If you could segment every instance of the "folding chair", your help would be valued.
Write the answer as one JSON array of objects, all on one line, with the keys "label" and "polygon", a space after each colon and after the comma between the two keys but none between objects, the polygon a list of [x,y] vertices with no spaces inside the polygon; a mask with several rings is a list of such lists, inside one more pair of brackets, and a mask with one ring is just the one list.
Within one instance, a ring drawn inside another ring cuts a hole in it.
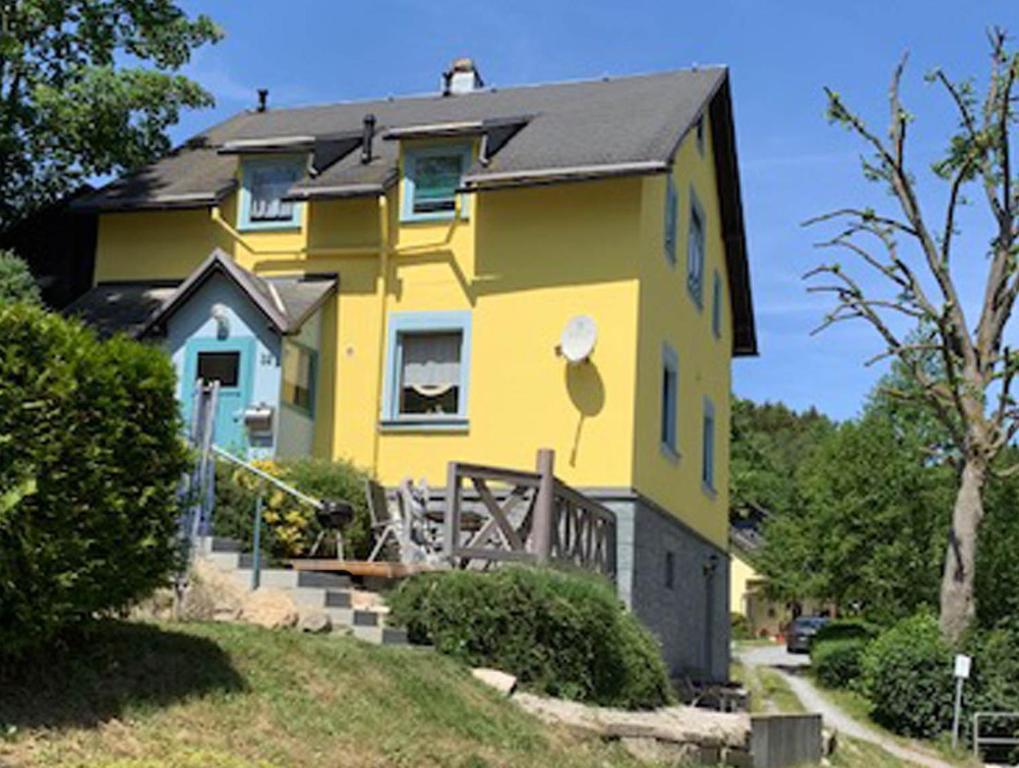
[{"label": "folding chair", "polygon": [[368,559],[373,562],[379,557],[387,543],[391,540],[399,547],[403,526],[399,514],[394,514],[390,507],[385,488],[370,478],[365,481],[365,489],[371,521],[371,531],[375,542]]}]

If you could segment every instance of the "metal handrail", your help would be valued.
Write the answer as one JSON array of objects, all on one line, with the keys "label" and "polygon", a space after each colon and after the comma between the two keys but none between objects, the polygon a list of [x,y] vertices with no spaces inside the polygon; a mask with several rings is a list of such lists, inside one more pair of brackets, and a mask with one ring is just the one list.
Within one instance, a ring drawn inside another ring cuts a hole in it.
[{"label": "metal handrail", "polygon": [[323,502],[305,494],[268,473],[240,459],[215,445],[211,445],[211,449],[216,455],[229,461],[243,468],[270,483],[301,501],[314,507],[319,510],[324,510]]},{"label": "metal handrail", "polygon": [[973,753],[976,758],[980,759],[980,746],[1012,746],[1019,747],[1019,737],[988,736],[981,738],[979,730],[980,719],[1006,719],[1019,721],[1019,712],[984,711],[973,713]]}]

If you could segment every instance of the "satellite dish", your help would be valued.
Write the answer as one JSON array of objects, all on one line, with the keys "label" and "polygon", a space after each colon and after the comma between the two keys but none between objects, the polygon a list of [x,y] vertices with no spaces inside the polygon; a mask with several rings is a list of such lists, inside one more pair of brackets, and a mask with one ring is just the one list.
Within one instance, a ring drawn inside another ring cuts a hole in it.
[{"label": "satellite dish", "polygon": [[595,321],[588,315],[578,315],[568,321],[562,333],[559,348],[562,355],[573,365],[587,360],[593,351],[597,338],[597,327]]}]

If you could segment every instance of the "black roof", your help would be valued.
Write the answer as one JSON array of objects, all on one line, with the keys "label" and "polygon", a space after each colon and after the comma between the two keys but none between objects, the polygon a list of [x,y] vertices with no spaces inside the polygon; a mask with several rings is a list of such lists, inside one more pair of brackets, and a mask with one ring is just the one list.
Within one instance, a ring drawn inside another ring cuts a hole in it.
[{"label": "black roof", "polygon": [[[236,154],[294,149],[313,153],[312,173],[292,186],[289,196],[300,199],[378,195],[398,182],[398,138],[410,136],[483,135],[487,152],[466,171],[463,187],[468,190],[669,171],[678,143],[706,111],[710,111],[734,321],[734,354],[757,354],[747,262],[728,73],[725,67],[705,67],[637,76],[479,91],[449,96],[431,95],[241,113],[193,138],[161,160],[112,183],[77,203],[79,209],[105,211],[214,206],[236,187]],[[369,162],[362,162],[361,140],[366,115],[376,118]]]}]

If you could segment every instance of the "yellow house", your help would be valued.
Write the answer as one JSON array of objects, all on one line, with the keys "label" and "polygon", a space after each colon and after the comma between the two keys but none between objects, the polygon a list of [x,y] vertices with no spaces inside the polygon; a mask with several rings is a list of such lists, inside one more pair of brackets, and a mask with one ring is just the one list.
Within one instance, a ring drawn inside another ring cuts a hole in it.
[{"label": "yellow house", "polygon": [[[162,339],[178,368],[185,413],[195,379],[217,379],[223,393],[215,440],[253,455],[307,455],[351,459],[391,486],[410,475],[442,488],[450,459],[529,469],[539,448],[555,449],[557,476],[611,506],[618,518],[618,581],[621,596],[658,635],[673,671],[724,679],[728,663],[728,482],[730,359],[756,352],[728,73],[725,68],[701,68],[642,76],[487,90],[470,61],[459,60],[436,95],[279,110],[261,104],[201,133],[155,164],[109,185],[78,205],[100,213],[94,288],[71,309],[100,327]],[[252,408],[271,415],[270,425],[246,430],[244,414]]]}]

